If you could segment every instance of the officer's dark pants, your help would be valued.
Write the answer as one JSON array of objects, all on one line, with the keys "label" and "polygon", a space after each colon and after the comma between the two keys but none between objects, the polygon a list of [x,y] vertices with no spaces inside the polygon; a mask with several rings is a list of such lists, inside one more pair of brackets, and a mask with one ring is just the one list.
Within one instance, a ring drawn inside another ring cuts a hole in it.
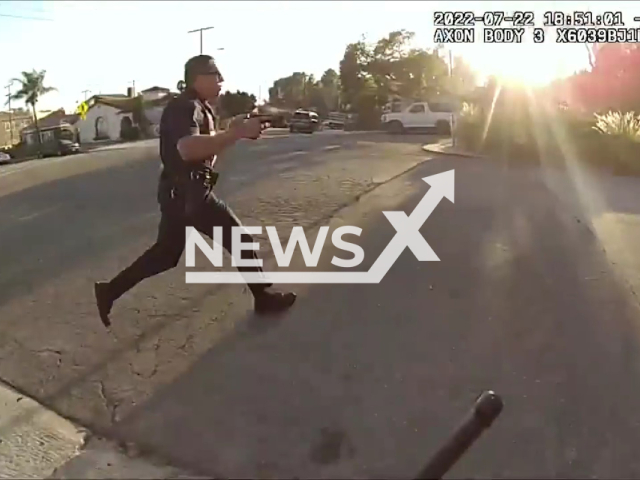
[{"label": "officer's dark pants", "polygon": [[[223,235],[223,247],[231,253],[232,237],[232,228],[241,225],[240,221],[225,203],[211,192],[195,207],[190,215],[185,214],[184,204],[176,200],[161,204],[162,214],[156,243],[145,252],[132,264],[115,277],[110,283],[114,299],[118,298],[143,280],[176,267],[181,259],[185,246],[186,226],[193,226],[201,233],[211,238],[213,234],[213,228],[217,226],[222,227]],[[272,284],[248,284],[254,296]],[[249,259],[258,259],[257,253],[252,250],[243,250],[240,258]],[[262,271],[261,267],[237,267],[238,271]],[[250,235],[245,234],[242,242],[252,242]]]}]

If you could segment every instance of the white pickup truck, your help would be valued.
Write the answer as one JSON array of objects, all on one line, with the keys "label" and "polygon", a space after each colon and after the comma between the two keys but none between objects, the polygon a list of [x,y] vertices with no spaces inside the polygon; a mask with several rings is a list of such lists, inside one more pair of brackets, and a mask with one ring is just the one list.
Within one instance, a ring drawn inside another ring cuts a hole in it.
[{"label": "white pickup truck", "polygon": [[454,109],[450,103],[444,102],[415,102],[406,106],[399,104],[391,104],[386,108],[384,113],[381,118],[383,129],[392,133],[402,133],[413,130],[435,129],[439,134],[450,134],[452,119],[455,123],[454,113]]}]

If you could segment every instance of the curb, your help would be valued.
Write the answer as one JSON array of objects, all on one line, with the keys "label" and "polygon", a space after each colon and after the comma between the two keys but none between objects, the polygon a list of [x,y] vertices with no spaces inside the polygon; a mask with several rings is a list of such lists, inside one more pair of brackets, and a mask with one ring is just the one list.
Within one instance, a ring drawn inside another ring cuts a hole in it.
[{"label": "curb", "polygon": [[0,409],[2,409],[2,418],[0,452],[0,477],[5,478],[46,478],[58,467],[77,455],[85,444],[88,432],[52,412],[33,400],[4,385],[0,385]]},{"label": "curb", "polygon": [[10,161],[4,162],[0,162],[0,167],[7,166],[15,165],[18,164],[31,161],[38,160],[38,157],[27,157],[25,158],[13,159]]},{"label": "curb", "polygon": [[486,158],[485,155],[471,153],[458,150],[453,150],[453,147],[450,145],[432,144],[422,145],[422,150],[429,153],[466,158]]},{"label": "curb", "polygon": [[207,477],[198,476],[168,465],[163,462],[128,455],[116,445],[106,440],[96,438],[89,441],[81,453],[53,471],[47,480],[114,479],[204,479]]},{"label": "curb", "polygon": [[0,478],[7,479],[40,478],[70,479],[153,478],[199,478],[176,468],[150,462],[141,458],[131,458],[115,445],[102,440],[90,438],[89,431],[60,416],[27,396],[22,394],[5,384],[0,383],[0,410],[2,421],[0,425]]}]

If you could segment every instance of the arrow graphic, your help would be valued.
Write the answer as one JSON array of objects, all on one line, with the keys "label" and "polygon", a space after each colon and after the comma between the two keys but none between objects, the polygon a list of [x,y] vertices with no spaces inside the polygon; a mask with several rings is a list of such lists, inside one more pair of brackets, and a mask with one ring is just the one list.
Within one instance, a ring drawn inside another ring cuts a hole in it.
[{"label": "arrow graphic", "polygon": [[265,272],[186,272],[186,283],[226,283],[287,283],[322,284],[337,283],[341,284],[354,283],[380,283],[407,246],[419,261],[441,261],[420,232],[420,229],[444,197],[454,204],[455,180],[454,169],[442,173],[422,178],[431,187],[409,215],[402,211],[384,211],[383,213],[397,232],[369,270],[365,272]]}]

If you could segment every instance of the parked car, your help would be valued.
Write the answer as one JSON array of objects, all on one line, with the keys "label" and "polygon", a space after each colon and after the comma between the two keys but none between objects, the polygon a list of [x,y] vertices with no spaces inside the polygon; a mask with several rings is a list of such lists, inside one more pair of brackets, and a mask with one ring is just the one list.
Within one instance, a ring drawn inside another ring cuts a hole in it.
[{"label": "parked car", "polygon": [[328,115],[328,119],[325,121],[327,128],[334,129],[344,129],[347,118],[346,114],[338,112],[330,112]]},{"label": "parked car", "polygon": [[320,125],[318,113],[304,110],[298,110],[293,115],[289,123],[289,129],[291,133],[297,132],[310,134],[319,129]]},{"label": "parked car", "polygon": [[421,130],[434,129],[440,134],[450,134],[452,118],[455,115],[453,106],[445,102],[415,102],[404,108],[394,105],[395,108],[390,111],[385,112],[381,117],[383,129],[391,133],[402,133],[414,130]]},{"label": "parked car", "polygon": [[80,153],[81,149],[79,144],[70,140],[64,139],[60,139],[58,142],[59,145],[58,150],[58,155],[62,156]]},{"label": "parked car", "polygon": [[0,151],[0,165],[11,163],[12,159],[10,155],[8,153]]}]

